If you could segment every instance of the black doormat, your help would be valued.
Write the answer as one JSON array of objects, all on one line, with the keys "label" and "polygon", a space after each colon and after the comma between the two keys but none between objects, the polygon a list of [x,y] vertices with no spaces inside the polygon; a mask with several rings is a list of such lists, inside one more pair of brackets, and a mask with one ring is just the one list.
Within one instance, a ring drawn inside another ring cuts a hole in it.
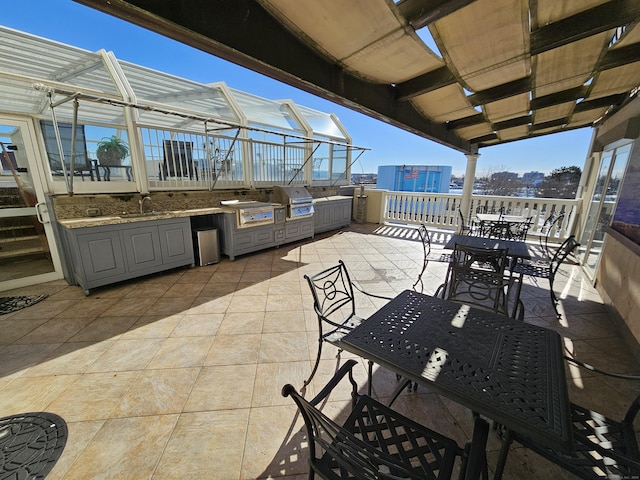
[{"label": "black doormat", "polygon": [[0,297],[0,315],[11,313],[32,305],[39,302],[47,297],[47,295],[39,295],[35,296],[27,296],[5,297]]}]

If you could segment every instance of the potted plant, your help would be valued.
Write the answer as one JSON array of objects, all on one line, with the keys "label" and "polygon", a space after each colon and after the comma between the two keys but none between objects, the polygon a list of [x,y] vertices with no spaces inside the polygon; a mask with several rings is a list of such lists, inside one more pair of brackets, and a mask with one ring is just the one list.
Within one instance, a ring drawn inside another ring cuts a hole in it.
[{"label": "potted plant", "polygon": [[114,166],[121,165],[122,161],[129,153],[129,148],[126,142],[114,135],[110,137],[104,137],[98,144],[96,152],[100,165],[109,166]]}]

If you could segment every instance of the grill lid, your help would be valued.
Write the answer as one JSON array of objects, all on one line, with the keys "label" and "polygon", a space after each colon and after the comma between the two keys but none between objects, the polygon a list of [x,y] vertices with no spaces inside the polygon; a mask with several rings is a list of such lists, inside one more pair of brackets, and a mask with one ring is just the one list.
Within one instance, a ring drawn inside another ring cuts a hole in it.
[{"label": "grill lid", "polygon": [[280,203],[293,205],[300,204],[310,204],[313,202],[313,198],[306,188],[302,186],[274,186],[274,200]]}]

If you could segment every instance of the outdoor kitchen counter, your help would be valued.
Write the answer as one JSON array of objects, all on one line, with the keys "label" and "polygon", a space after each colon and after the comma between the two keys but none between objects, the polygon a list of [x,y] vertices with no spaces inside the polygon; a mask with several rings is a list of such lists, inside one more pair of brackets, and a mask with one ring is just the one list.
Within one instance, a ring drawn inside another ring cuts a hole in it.
[{"label": "outdoor kitchen counter", "polygon": [[125,214],[114,216],[83,217],[74,219],[58,220],[59,224],[64,227],[70,229],[91,227],[123,224],[137,222],[175,218],[181,218],[202,215],[225,213],[231,211],[223,207],[210,207],[206,208],[152,212],[141,214]]}]

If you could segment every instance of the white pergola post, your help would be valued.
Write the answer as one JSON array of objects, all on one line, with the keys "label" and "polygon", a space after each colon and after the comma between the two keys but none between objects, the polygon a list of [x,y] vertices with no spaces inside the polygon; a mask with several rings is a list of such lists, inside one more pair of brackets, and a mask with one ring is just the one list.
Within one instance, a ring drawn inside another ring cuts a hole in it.
[{"label": "white pergola post", "polygon": [[480,154],[476,153],[471,154],[464,154],[467,158],[467,163],[460,207],[463,214],[468,221],[470,207],[477,164],[477,160]]}]

